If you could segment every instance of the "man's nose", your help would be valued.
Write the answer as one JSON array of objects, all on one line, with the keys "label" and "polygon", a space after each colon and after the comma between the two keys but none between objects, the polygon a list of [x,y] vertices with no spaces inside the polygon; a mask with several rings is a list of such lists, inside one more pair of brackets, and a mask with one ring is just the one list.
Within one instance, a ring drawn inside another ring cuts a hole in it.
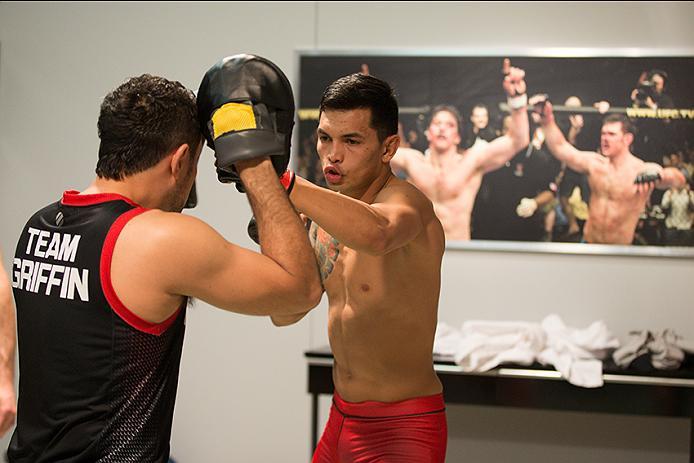
[{"label": "man's nose", "polygon": [[328,160],[333,164],[337,163],[341,163],[344,158],[344,148],[341,143],[333,143],[331,152],[328,155]]}]

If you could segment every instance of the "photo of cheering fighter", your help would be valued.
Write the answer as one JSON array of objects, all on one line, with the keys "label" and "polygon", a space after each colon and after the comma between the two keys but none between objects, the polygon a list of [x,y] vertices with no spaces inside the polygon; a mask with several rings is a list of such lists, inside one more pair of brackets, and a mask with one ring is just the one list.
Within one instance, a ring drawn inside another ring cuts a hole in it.
[{"label": "photo of cheering fighter", "polygon": [[[328,302],[328,337],[334,358],[333,377],[335,388],[330,416],[313,457],[313,463],[382,461],[386,462],[443,463],[446,451],[447,429],[442,387],[433,367],[433,345],[439,301],[441,264],[445,245],[444,232],[430,201],[411,184],[394,176],[389,164],[399,145],[397,100],[389,83],[372,76],[359,73],[340,78],[329,85],[322,95],[317,133],[317,151],[328,188],[319,187],[297,176],[289,197],[296,208],[311,220],[310,233]],[[290,316],[272,315],[275,325],[295,324],[306,314],[302,311]]]},{"label": "photo of cheering fighter", "polygon": [[654,188],[667,189],[672,187],[679,188],[685,185],[685,177],[678,169],[670,167],[664,168],[658,164],[641,160],[631,152],[631,146],[634,140],[635,131],[634,126],[628,118],[620,114],[612,114],[604,118],[600,135],[600,152],[580,151],[566,140],[555,121],[551,102],[545,98],[538,101],[534,108],[540,115],[546,138],[546,143],[552,155],[575,171],[587,175],[591,193],[589,202],[588,215],[584,228],[584,239],[586,243],[631,245],[634,239],[635,231],[640,217]]},{"label": "photo of cheering fighter", "polygon": [[[198,298],[218,308],[247,315],[279,315],[309,310],[320,302],[321,287],[314,256],[303,223],[291,205],[277,175],[287,166],[294,111],[293,95],[285,76],[274,64],[255,56],[242,55],[217,62],[206,74],[196,99],[193,93],[178,82],[147,74],[129,79],[104,98],[97,123],[100,140],[95,180],[83,191],[67,190],[60,199],[34,214],[23,229],[16,249],[12,283],[16,299],[20,380],[17,425],[7,453],[11,463],[72,462],[168,462],[172,424],[189,298]],[[260,253],[236,246],[199,218],[180,213],[191,193],[203,144],[201,124],[213,129],[207,140],[214,148],[218,171],[233,171],[243,182],[262,237]]]},{"label": "photo of cheering fighter", "polygon": [[510,59],[503,59],[503,84],[511,114],[511,120],[508,132],[488,143],[478,143],[461,153],[457,152],[460,139],[459,119],[449,111],[441,110],[434,113],[426,133],[430,148],[426,156],[414,150],[401,150],[392,158],[391,165],[396,172],[405,174],[408,180],[432,201],[436,214],[443,224],[446,240],[471,240],[470,222],[473,208],[484,174],[500,168],[519,151],[529,144],[529,129],[525,75],[524,70],[511,66]]}]

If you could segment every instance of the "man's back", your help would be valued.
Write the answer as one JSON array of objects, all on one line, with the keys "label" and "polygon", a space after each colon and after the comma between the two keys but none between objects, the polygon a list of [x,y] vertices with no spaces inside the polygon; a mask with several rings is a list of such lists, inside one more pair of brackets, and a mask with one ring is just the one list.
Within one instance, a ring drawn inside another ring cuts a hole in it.
[{"label": "man's back", "polygon": [[14,262],[14,288],[17,311],[21,379],[19,390],[19,410],[17,427],[8,452],[11,462],[168,461],[169,441],[185,324],[185,308],[180,309],[164,323],[152,324],[139,318],[120,302],[111,285],[110,270],[112,252],[121,229],[129,219],[146,210],[119,195],[80,195],[67,191],[62,200],[41,210],[29,220],[20,238]]},{"label": "man's back", "polygon": [[388,402],[438,393],[442,388],[433,370],[432,354],[440,286],[440,269],[444,246],[444,238],[442,228],[428,200],[413,187],[402,180],[392,179],[375,200],[388,190],[398,189],[404,191],[421,214],[423,225],[421,233],[407,245],[380,256],[359,252],[339,244],[335,253],[335,242],[321,229],[314,224],[311,233],[317,254],[331,255],[334,262],[332,269],[324,283],[329,299],[329,336],[335,359],[334,377],[337,390],[344,399],[350,401],[374,400]]}]

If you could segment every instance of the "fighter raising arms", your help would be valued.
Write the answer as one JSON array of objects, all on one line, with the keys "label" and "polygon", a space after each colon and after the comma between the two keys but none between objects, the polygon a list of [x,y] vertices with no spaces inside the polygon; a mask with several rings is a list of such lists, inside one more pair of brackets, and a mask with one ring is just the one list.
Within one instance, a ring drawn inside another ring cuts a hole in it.
[{"label": "fighter raising arms", "polygon": [[[441,385],[433,369],[432,352],[440,287],[440,270],[445,241],[442,227],[429,200],[413,186],[393,175],[389,164],[399,145],[397,103],[389,84],[372,76],[355,74],[338,79],[327,88],[321,101],[317,148],[329,190],[314,185],[299,177],[289,197],[297,209],[313,221],[309,232],[318,258],[323,284],[329,300],[329,340],[335,359],[333,374],[335,388],[334,403],[328,424],[314,456],[313,462],[350,461],[372,461],[373,455],[380,455],[380,461],[396,461],[443,462],[445,456],[446,424]],[[305,315],[299,312],[294,316],[272,316],[277,325],[293,323]],[[354,417],[370,417],[363,421]]]},{"label": "fighter raising arms", "polygon": [[621,244],[632,244],[637,223],[654,188],[664,189],[683,186],[685,182],[683,174],[675,168],[664,168],[658,164],[645,162],[632,154],[630,148],[634,138],[634,126],[625,116],[615,114],[605,117],[601,131],[600,148],[601,153],[580,151],[567,142],[555,122],[551,102],[545,101],[537,105],[542,117],[542,123],[546,136],[546,142],[552,154],[575,171],[587,174],[591,193],[589,205],[589,215],[585,223],[584,240],[590,243]]},{"label": "fighter raising arms", "polygon": [[523,70],[511,66],[509,59],[505,59],[503,66],[504,76],[503,87],[506,92],[511,113],[511,123],[508,133],[488,143],[477,143],[459,155],[457,146],[460,141],[459,119],[451,108],[444,106],[435,108],[432,118],[426,133],[430,148],[427,157],[411,150],[398,152],[393,159],[391,164],[396,170],[405,172],[410,182],[426,195],[433,203],[436,213],[443,225],[447,240],[469,240],[471,235],[470,226],[470,219],[476,196],[484,174],[499,168],[529,143],[526,87]]}]

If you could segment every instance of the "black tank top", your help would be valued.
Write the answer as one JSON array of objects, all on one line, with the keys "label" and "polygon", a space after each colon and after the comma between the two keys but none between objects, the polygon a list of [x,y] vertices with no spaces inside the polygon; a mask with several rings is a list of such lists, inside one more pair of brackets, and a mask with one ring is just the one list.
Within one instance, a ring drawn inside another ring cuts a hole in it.
[{"label": "black tank top", "polygon": [[145,321],[126,308],[116,295],[111,284],[110,269],[113,250],[120,231],[130,219],[146,210],[123,196],[112,194],[78,195],[76,191],[66,191],[62,200],[40,210],[27,223],[18,242],[12,270],[12,281],[17,310],[18,345],[20,373],[17,424],[8,451],[9,462],[168,462],[171,429],[185,325],[185,304],[165,322],[154,324]]}]

